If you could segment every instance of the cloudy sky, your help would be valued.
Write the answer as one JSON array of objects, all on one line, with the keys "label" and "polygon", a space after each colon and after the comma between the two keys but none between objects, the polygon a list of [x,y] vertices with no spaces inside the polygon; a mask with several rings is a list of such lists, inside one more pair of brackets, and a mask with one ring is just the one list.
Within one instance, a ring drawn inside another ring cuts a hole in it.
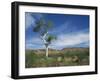
[{"label": "cloudy sky", "polygon": [[53,29],[49,31],[49,33],[57,36],[57,40],[53,41],[49,47],[50,48],[57,49],[61,49],[71,47],[89,47],[89,16],[87,15],[76,15],[60,14],[53,14],[41,13],[37,13],[25,12],[25,43],[26,49],[41,49],[45,48],[44,44],[43,43],[39,37],[38,33],[36,33],[32,31],[35,26],[36,21],[40,19],[41,18],[45,19],[46,21],[50,21],[49,20],[53,22]]}]

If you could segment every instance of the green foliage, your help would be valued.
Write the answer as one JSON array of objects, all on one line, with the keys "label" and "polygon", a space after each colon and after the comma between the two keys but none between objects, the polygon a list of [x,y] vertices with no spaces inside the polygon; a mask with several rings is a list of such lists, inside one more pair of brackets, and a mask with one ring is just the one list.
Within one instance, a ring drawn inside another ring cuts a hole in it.
[{"label": "green foliage", "polygon": [[57,38],[57,37],[52,35],[48,35],[46,39],[47,42],[51,43],[52,40],[56,40]]},{"label": "green foliage", "polygon": [[25,65],[27,67],[32,67],[32,63],[33,65],[36,61],[37,55],[35,53],[31,52],[26,52],[26,54],[25,58],[26,56],[25,61],[26,62]]},{"label": "green foliage", "polygon": [[53,24],[51,21],[45,21],[42,17],[41,19],[37,21],[35,27],[33,28],[33,32],[36,32],[43,36],[46,32],[47,33],[48,30],[52,28]]},{"label": "green foliage", "polygon": [[40,36],[43,41],[44,44],[47,48],[50,43],[51,45],[51,41],[56,39],[56,37],[52,35],[48,34],[48,31],[51,27],[52,29],[53,23],[50,21],[45,21],[42,17],[41,19],[37,21],[35,27],[33,28],[33,32],[37,32]]},{"label": "green foliage", "polygon": [[25,59],[25,66],[26,68],[41,67],[53,67],[58,66],[56,67],[61,66],[76,66],[85,65],[89,65],[89,50],[88,50],[80,51],[82,50],[78,51],[70,51],[66,50],[68,51],[64,50],[66,51],[60,51],[58,54],[56,50],[52,51],[51,49],[51,53],[49,49],[49,56],[47,59],[45,56],[45,49],[43,53],[39,52],[31,51],[26,51],[25,56],[26,54]]},{"label": "green foliage", "polygon": [[48,21],[47,24],[47,28],[51,28],[53,25],[54,24],[50,21]]}]

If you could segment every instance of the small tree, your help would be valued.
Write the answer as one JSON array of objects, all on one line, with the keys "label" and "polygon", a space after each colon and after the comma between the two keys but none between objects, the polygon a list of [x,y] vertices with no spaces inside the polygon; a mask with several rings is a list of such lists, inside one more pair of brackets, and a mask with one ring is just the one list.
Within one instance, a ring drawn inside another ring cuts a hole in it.
[{"label": "small tree", "polygon": [[56,40],[56,36],[52,35],[48,33],[48,30],[52,28],[52,22],[48,21],[47,22],[43,19],[41,19],[37,21],[35,27],[34,26],[33,31],[38,33],[40,38],[43,42],[44,46],[45,44],[46,50],[46,57],[48,57],[48,47],[54,39],[55,40]]}]

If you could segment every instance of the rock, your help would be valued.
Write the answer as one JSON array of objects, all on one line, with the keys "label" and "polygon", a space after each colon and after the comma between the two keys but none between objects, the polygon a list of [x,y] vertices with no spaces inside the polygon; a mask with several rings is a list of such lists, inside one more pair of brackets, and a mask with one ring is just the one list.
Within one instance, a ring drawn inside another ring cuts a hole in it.
[{"label": "rock", "polygon": [[79,62],[79,57],[78,56],[74,56],[72,60],[74,62]]},{"label": "rock", "polygon": [[62,57],[58,57],[57,60],[58,62],[62,61]]},{"label": "rock", "polygon": [[72,60],[72,58],[70,57],[66,57],[68,58],[64,58],[65,62],[71,62]]}]

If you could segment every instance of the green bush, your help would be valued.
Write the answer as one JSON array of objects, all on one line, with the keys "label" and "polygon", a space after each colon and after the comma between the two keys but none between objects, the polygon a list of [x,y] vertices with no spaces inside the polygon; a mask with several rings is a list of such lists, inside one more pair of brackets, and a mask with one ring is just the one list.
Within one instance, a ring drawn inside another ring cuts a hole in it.
[{"label": "green bush", "polygon": [[[61,66],[69,66],[84,65],[89,65],[89,50],[85,50],[87,51],[64,51],[66,52],[62,51],[60,53],[54,52],[50,52],[53,54],[49,54],[49,55],[48,59],[45,55],[45,52],[41,54],[36,54],[36,52],[32,51],[26,51],[25,56],[25,66],[26,68],[41,67],[53,67],[58,66],[56,67]],[[77,58],[75,61],[75,56]]]}]

